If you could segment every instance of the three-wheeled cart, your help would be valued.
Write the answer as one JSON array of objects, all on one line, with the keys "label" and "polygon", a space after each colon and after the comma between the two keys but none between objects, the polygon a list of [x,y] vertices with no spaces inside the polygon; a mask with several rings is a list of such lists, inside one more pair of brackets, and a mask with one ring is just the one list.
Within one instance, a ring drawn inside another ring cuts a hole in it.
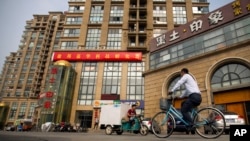
[{"label": "three-wheeled cart", "polygon": [[101,108],[100,118],[100,122],[99,124],[101,129],[105,129],[105,133],[108,135],[110,135],[114,132],[115,132],[119,135],[120,135],[124,132],[122,131],[127,131],[135,133],[139,133],[142,135],[147,135],[149,131],[146,125],[143,125],[142,121],[141,116],[136,116],[134,120],[134,123],[132,124],[127,120],[125,120],[127,115],[127,111],[130,109],[130,105],[121,103],[122,104],[110,105],[103,105]]}]

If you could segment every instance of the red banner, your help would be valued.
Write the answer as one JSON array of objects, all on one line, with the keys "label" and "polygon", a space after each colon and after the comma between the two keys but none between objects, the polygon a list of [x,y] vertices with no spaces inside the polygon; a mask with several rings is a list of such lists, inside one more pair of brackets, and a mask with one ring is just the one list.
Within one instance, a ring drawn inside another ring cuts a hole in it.
[{"label": "red banner", "polygon": [[53,52],[52,61],[64,60],[71,61],[142,61],[142,53],[140,52],[71,52],[67,51],[69,52]]}]

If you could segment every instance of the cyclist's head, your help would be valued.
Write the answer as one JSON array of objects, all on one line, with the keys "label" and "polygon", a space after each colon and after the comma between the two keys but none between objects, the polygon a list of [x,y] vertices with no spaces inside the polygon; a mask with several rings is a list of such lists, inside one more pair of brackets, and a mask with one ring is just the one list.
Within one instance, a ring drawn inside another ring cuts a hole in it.
[{"label": "cyclist's head", "polygon": [[181,76],[185,74],[188,74],[189,72],[187,68],[183,68],[181,71]]}]

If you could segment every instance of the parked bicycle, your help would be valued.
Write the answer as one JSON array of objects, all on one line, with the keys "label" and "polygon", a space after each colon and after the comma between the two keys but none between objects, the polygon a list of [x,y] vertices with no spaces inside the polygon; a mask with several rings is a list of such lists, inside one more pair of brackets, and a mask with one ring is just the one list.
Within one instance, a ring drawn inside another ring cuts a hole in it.
[{"label": "parked bicycle", "polygon": [[[224,116],[222,112],[216,108],[212,107],[206,107],[200,109],[194,108],[191,113],[190,112],[192,119],[193,117],[194,124],[193,128],[197,134],[204,138],[208,139],[212,139],[217,138],[223,134],[226,125]],[[184,123],[187,127],[190,126],[188,122],[184,120],[182,115],[179,111],[174,108],[172,104],[174,100],[174,98],[169,99],[165,98],[161,98],[160,103],[160,107],[162,111],[157,113],[152,119],[152,131],[155,136],[159,138],[166,138],[170,136],[173,132],[173,131],[176,126],[176,122],[174,116]]]}]

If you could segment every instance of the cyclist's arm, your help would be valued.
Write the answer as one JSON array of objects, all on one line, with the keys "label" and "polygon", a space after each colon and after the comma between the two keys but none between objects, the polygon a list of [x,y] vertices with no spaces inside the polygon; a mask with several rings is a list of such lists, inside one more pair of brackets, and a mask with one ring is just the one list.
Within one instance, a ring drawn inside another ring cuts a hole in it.
[{"label": "cyclist's arm", "polygon": [[183,75],[185,76],[182,76],[180,80],[175,84],[171,91],[172,92],[173,92],[183,84],[186,82],[187,78],[186,76],[188,75]]}]

